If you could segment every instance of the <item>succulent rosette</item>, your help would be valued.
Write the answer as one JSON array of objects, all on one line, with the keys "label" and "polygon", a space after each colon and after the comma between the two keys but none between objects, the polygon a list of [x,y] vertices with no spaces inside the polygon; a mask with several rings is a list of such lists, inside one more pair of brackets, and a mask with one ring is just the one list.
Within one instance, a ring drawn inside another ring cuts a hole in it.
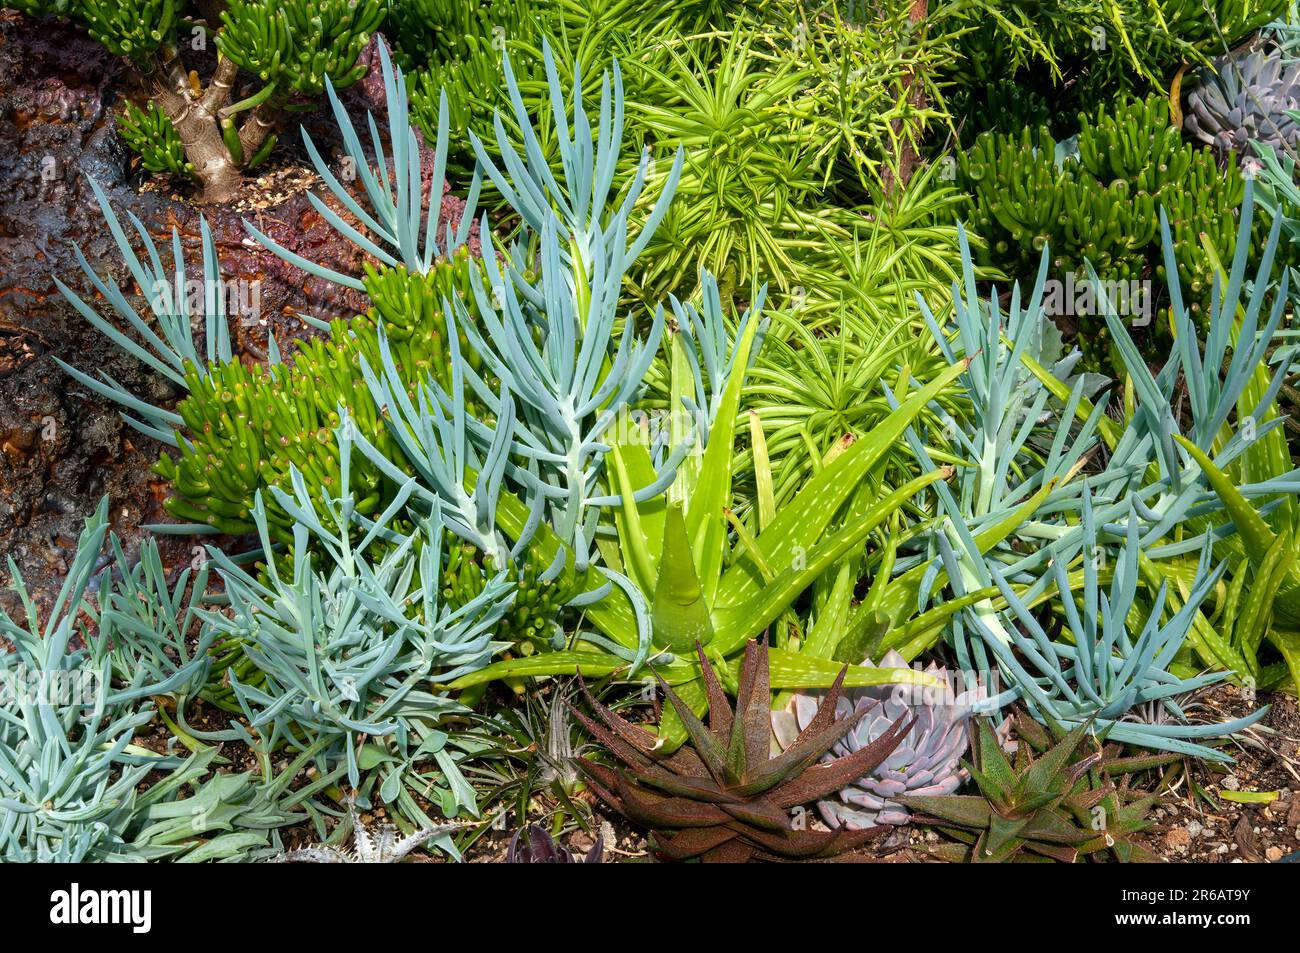
[{"label": "succulent rosette", "polygon": [[[951,690],[916,689],[902,685],[889,685],[845,690],[837,702],[837,717],[855,716],[857,724],[823,758],[826,762],[850,756],[886,732],[901,717],[916,718],[911,729],[892,753],[872,771],[840,789],[838,794],[816,801],[820,815],[831,829],[858,829],[883,824],[901,825],[909,822],[910,812],[894,799],[902,795],[921,796],[953,794],[969,777],[961,761],[969,746],[971,718],[987,695],[982,687],[955,695]],[[821,691],[795,694],[785,709],[771,713],[777,743],[784,749],[809,725],[821,701]],[[882,667],[907,667],[906,659],[892,650],[879,662]],[[951,686],[948,670],[932,663],[925,671]]]},{"label": "succulent rosette", "polygon": [[1300,126],[1290,113],[1300,107],[1300,64],[1286,61],[1282,55],[1257,49],[1246,53],[1222,57],[1215,61],[1213,70],[1202,70],[1199,82],[1189,94],[1184,130],[1204,143],[1237,152],[1244,158],[1252,154],[1251,143],[1257,141],[1282,150],[1293,147],[1300,139]]}]

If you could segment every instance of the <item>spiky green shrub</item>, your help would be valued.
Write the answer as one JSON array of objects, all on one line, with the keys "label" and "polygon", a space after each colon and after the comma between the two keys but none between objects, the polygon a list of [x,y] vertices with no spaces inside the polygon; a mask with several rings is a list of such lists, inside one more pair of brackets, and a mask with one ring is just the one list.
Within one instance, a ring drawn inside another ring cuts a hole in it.
[{"label": "spiky green shrub", "polygon": [[[542,45],[550,45],[558,74],[567,86],[578,77],[587,96],[597,99],[601,77],[617,60],[626,92],[634,99],[646,80],[638,67],[644,62],[663,62],[663,44],[679,41],[673,31],[674,12],[655,0],[563,0],[541,3],[530,0],[484,0],[467,6],[434,0],[402,0],[406,27],[397,29],[397,47],[409,63],[420,67],[409,75],[412,114],[427,138],[437,136],[440,96],[447,96],[451,128],[475,135],[494,157],[500,157],[494,124],[498,116],[513,138],[519,135],[504,82],[503,56],[508,54],[521,97],[535,122],[539,144],[549,161],[558,161],[559,152],[555,126],[547,110],[549,92]],[[451,144],[450,168],[456,180],[467,183],[475,165],[475,152],[469,135],[459,135]],[[432,45],[439,55],[427,55]]]},{"label": "spiky green shrub", "polygon": [[650,141],[659,164],[680,149],[686,158],[674,203],[646,253],[646,265],[634,278],[640,293],[653,299],[669,292],[690,293],[702,265],[716,275],[725,297],[750,295],[756,282],[770,282],[785,293],[798,284],[796,260],[806,248],[849,237],[844,210],[805,201],[821,186],[799,135],[782,119],[782,111],[800,94],[808,74],[794,59],[772,67],[760,53],[755,36],[738,33],[671,49],[666,67],[645,67],[653,82],[644,101],[631,104],[631,113]]},{"label": "spiky green shrub", "polygon": [[759,29],[775,63],[796,65],[800,79],[798,94],[786,97],[779,108],[783,118],[796,133],[813,175],[824,189],[834,185],[860,190],[864,196],[897,174],[904,153],[919,153],[928,134],[948,120],[942,93],[936,82],[940,63],[950,55],[950,41],[943,31],[912,22],[910,4],[894,4],[868,10],[864,4],[838,4],[824,0],[799,0],[781,13],[770,13]]},{"label": "spiky green shrub", "polygon": [[[747,376],[743,403],[750,415],[750,425],[760,429],[773,481],[772,495],[776,507],[783,507],[817,470],[825,466],[852,443],[865,438],[888,417],[893,408],[875,384],[902,366],[922,380],[941,372],[944,362],[940,354],[917,349],[910,318],[880,328],[852,317],[846,307],[848,319],[837,328],[808,329],[800,311],[775,314],[764,349]],[[912,458],[904,446],[890,450],[884,464],[891,480],[908,479],[912,470]],[[753,450],[737,455],[737,469],[744,474],[752,464]]]}]

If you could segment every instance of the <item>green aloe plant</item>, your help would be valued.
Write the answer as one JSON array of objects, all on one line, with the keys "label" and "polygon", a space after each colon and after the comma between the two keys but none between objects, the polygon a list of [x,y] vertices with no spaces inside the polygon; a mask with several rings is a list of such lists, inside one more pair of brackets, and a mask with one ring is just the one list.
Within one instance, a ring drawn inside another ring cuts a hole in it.
[{"label": "green aloe plant", "polygon": [[[489,678],[578,672],[600,676],[631,668],[616,648],[636,644],[638,629],[647,621],[659,672],[691,706],[701,710],[707,701],[694,645],[730,671],[746,643],[772,624],[819,576],[862,547],[866,538],[913,497],[949,474],[938,468],[877,497],[857,497],[857,486],[887,454],[910,421],[964,369],[959,363],[919,390],[869,434],[843,452],[806,483],[779,512],[755,535],[728,513],[733,504],[734,446],[739,395],[759,323],[748,315],[739,321],[740,336],[724,362],[713,361],[710,378],[726,383],[701,403],[715,407],[701,458],[677,467],[673,480],[660,489],[650,445],[634,438],[611,442],[609,481],[616,536],[600,547],[606,562],[616,565],[629,584],[586,606],[586,617],[603,635],[604,652],[568,649],[495,664],[452,685],[463,688]],[[707,275],[703,312],[690,321],[684,308],[680,313],[672,363],[679,371],[673,393],[680,401],[697,380],[688,367],[701,363],[689,327],[721,328],[721,299]],[[828,687],[840,669],[827,652],[800,652],[773,648],[770,653],[773,684],[779,687]],[[908,670],[853,668],[846,685],[927,682],[927,676]],[[686,734],[674,711],[665,713],[664,735],[670,744],[679,744]],[[558,539],[540,531],[532,544],[558,552]]]}]

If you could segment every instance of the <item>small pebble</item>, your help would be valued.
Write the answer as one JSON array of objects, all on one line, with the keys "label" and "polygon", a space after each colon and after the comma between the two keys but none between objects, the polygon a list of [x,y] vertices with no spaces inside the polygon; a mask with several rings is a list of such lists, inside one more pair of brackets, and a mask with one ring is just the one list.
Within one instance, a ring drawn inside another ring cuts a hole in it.
[{"label": "small pebble", "polygon": [[1227,775],[1222,779],[1221,786],[1225,789],[1235,791],[1240,788],[1240,782],[1234,775]]},{"label": "small pebble", "polygon": [[1277,862],[1283,855],[1282,849],[1276,846],[1272,846],[1266,849],[1265,854],[1266,859],[1270,862]]}]

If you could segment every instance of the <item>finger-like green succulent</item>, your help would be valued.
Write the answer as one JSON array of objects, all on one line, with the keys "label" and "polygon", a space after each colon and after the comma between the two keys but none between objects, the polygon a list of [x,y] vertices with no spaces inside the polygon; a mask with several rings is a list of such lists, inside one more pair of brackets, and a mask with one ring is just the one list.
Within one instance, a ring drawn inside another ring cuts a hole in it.
[{"label": "finger-like green succulent", "polygon": [[257,78],[263,86],[314,97],[323,93],[326,76],[336,89],[350,85],[362,77],[369,67],[357,60],[384,18],[387,5],[381,0],[277,0],[272,4],[261,0],[231,0],[221,11],[222,28],[215,39],[221,54]]},{"label": "finger-like green succulent", "polygon": [[[1169,282],[1161,250],[1159,213],[1163,210],[1171,226],[1178,277],[1199,313],[1210,289],[1214,272],[1201,235],[1230,255],[1235,245],[1236,221],[1222,212],[1241,203],[1244,181],[1236,168],[1220,171],[1213,152],[1184,142],[1178,128],[1170,122],[1168,102],[1154,96],[1081,116],[1077,138],[1058,142],[1044,126],[1015,135],[980,135],[972,149],[958,157],[961,180],[971,195],[966,222],[988,242],[985,260],[1017,277],[1031,273],[1047,248],[1057,279],[1070,272],[1082,275],[1087,262],[1103,279],[1135,283],[1151,275]],[[1120,366],[1110,334],[1094,308],[1077,309],[1072,301],[1062,310],[1078,327],[1078,342],[1091,369]],[[1150,314],[1134,319],[1146,328],[1147,349],[1166,347],[1170,337]]]},{"label": "finger-like green succulent", "polygon": [[[300,341],[291,359],[263,366],[228,360],[186,369],[189,396],[178,408],[186,437],[175,455],[163,454],[155,467],[178,491],[165,505],[171,514],[190,523],[205,523],[232,534],[250,532],[252,499],[259,489],[288,486],[289,467],[296,466],[315,500],[338,493],[340,462],[332,431],[340,425],[339,407],[344,407],[358,434],[393,458],[396,453],[382,416],[359,372],[364,360],[379,362],[381,326],[393,359],[413,381],[425,376],[449,384],[450,357],[443,303],[469,290],[469,272],[478,266],[463,247],[422,275],[400,267],[367,268],[364,283],[372,304],[365,314],[328,324],[329,338]],[[375,467],[359,457],[350,474],[359,512],[373,515],[395,491]],[[268,499],[267,514],[276,541],[292,541],[292,521]]]},{"label": "finger-like green succulent", "polygon": [[596,793],[616,811],[656,833],[655,851],[665,859],[713,862],[820,859],[858,848],[884,831],[880,828],[824,832],[808,829],[792,820],[796,809],[875,769],[899,744],[911,726],[905,716],[860,751],[829,763],[818,763],[822,756],[857,724],[863,713],[836,719],[836,707],[845,671],[841,672],[815,717],[782,754],[771,754],[770,685],[765,647],[754,641],[747,643],[734,709],[701,648],[697,651],[710,703],[709,725],[704,725],[670,686],[660,680],[661,689],[688,729],[691,744],[667,755],[652,732],[633,725],[598,702],[583,688],[596,720],[574,710],[575,717],[625,768],[612,768],[584,758],[579,764]]},{"label": "finger-like green succulent", "polygon": [[117,119],[117,127],[127,145],[140,155],[144,169],[151,172],[182,176],[194,175],[195,167],[184,151],[184,147],[169,116],[151,102],[143,110],[129,102]]},{"label": "finger-like green succulent", "polygon": [[114,54],[131,58],[142,62],[162,44],[169,41],[177,22],[185,0],[94,0],[76,0],[75,11],[80,19],[85,23],[92,38],[101,43]]}]

